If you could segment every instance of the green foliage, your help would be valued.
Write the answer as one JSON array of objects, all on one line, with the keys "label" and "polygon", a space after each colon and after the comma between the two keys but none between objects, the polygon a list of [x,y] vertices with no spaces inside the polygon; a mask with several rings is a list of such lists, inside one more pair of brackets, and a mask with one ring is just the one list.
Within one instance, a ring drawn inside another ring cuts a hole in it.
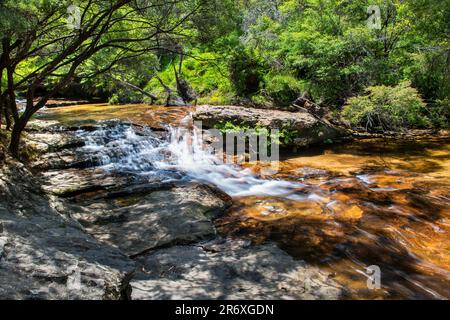
[{"label": "green foliage", "polygon": [[224,133],[232,133],[247,132],[251,131],[256,133],[257,134],[267,134],[269,133],[269,129],[263,126],[259,126],[239,125],[235,124],[229,121],[223,121],[218,123],[214,126],[214,127]]},{"label": "green foliage", "polygon": [[266,84],[263,91],[265,96],[266,96],[273,100],[275,104],[280,105],[288,105],[298,97],[304,89],[300,81],[298,81],[295,77],[288,75],[277,75],[267,74],[264,79]]},{"label": "green foliage", "polygon": [[3,36],[11,37],[18,36],[27,31],[32,30],[39,26],[39,22],[40,18],[51,12],[64,12],[71,3],[73,2],[65,0],[2,0],[0,3],[0,30],[2,30]]},{"label": "green foliage", "polygon": [[256,94],[260,89],[263,82],[264,67],[254,52],[248,51],[242,47],[238,47],[229,59],[229,75],[235,91],[237,95],[247,97]]},{"label": "green foliage", "polygon": [[[250,98],[254,103],[265,104],[269,101],[281,105],[291,103],[298,91],[306,91],[317,101],[321,101],[332,107],[339,109],[349,97],[362,94],[365,88],[372,86],[394,86],[405,80],[411,81],[428,103],[448,98],[450,90],[449,71],[448,13],[450,4],[438,0],[426,1],[375,0],[332,1],[308,0],[304,1],[284,0],[275,4],[271,1],[247,1],[243,8],[243,19],[241,43],[229,59],[231,66],[229,76],[237,95]],[[378,5],[381,10],[382,29],[368,29],[366,10],[369,5]]]},{"label": "green foliage", "polygon": [[[110,97],[112,103],[151,101],[148,97],[119,82],[130,83],[159,98],[156,103],[165,104],[167,93],[155,74],[175,92],[177,86],[173,66],[179,67],[181,53],[184,59],[180,74],[198,96],[198,103],[220,104],[249,103],[259,105],[284,106],[293,102],[300,94],[307,93],[314,100],[325,104],[338,113],[349,98],[357,106],[368,102],[362,96],[367,88],[404,88],[403,81],[409,81],[428,105],[420,108],[420,114],[429,120],[411,119],[392,126],[424,126],[429,123],[435,126],[448,126],[448,102],[450,98],[450,47],[448,34],[450,2],[438,0],[328,0],[248,0],[244,1],[222,0],[185,0],[173,2],[154,1],[158,6],[127,15],[127,19],[118,19],[108,34],[100,40],[145,38],[152,31],[149,26],[160,24],[160,30],[171,30],[169,34],[161,34],[155,43],[148,41],[132,41],[126,55],[120,45],[98,51],[79,67],[74,78],[82,84],[87,96]],[[10,38],[12,43],[31,30],[42,28],[38,22],[50,12],[58,12],[58,17],[45,30],[42,42],[70,35],[71,31],[64,27],[67,6],[73,3],[85,7],[88,1],[28,0],[2,0],[0,4],[0,27],[2,38]],[[15,81],[45,66],[64,45],[64,41],[59,41],[19,63],[15,73]],[[378,30],[366,27],[368,5],[378,5],[381,10],[382,29]],[[43,86],[48,88],[55,84],[68,70],[68,65],[62,65],[55,74],[43,80]],[[95,16],[103,2],[94,0],[86,18]],[[96,72],[105,68],[117,58],[117,63],[106,72],[95,76]],[[351,114],[352,123],[365,126],[366,122]],[[391,125],[383,120],[373,126],[383,127]],[[6,76],[3,71],[1,86],[5,90]],[[161,47],[156,50],[140,50],[156,45]],[[134,0],[131,7],[143,2]],[[124,14],[130,7],[118,11]],[[187,17],[178,23],[181,17]]]},{"label": "green foliage", "polygon": [[269,128],[259,125],[255,126],[243,125],[237,125],[228,121],[220,122],[213,127],[219,130],[223,133],[246,133],[251,132],[257,135],[264,135],[269,137],[269,146],[271,143],[275,143],[283,145],[291,145],[298,136],[298,132],[288,127],[283,127],[276,133]]},{"label": "green foliage", "polygon": [[416,89],[412,88],[409,82],[404,82],[395,87],[383,86],[375,86],[367,88],[367,95],[350,98],[347,103],[342,112],[343,119],[349,121],[353,126],[362,127],[369,131],[388,130],[399,130],[403,128],[422,128],[430,125],[430,121],[426,114],[426,108]]},{"label": "green foliage", "polygon": [[298,131],[288,127],[282,127],[280,131],[279,130],[279,135],[278,139],[282,145],[291,145],[299,135]]},{"label": "green foliage", "polygon": [[116,105],[120,103],[120,99],[118,95],[116,94],[114,94],[109,98],[108,103],[112,105]]},{"label": "green foliage", "polygon": [[435,127],[449,129],[450,127],[450,98],[446,98],[442,100],[437,100],[433,103],[428,105],[427,109],[428,115],[432,122]]},{"label": "green foliage", "polygon": [[[215,105],[232,103],[234,96],[230,81],[227,76],[227,67],[225,61],[216,54],[209,52],[203,52],[195,50],[183,59],[181,75],[189,84],[195,93],[199,96],[198,103],[217,104]],[[157,74],[163,82],[174,90],[176,89],[176,79],[173,66],[179,66],[179,58],[177,57],[162,66],[161,71]],[[145,90],[160,98],[163,102],[167,94],[158,79],[154,77],[145,85]]]},{"label": "green foliage", "polygon": [[411,61],[409,65],[406,69],[407,74],[413,83],[427,100],[445,99],[449,99],[450,87],[450,50],[441,47],[440,49],[431,51],[411,54]]}]

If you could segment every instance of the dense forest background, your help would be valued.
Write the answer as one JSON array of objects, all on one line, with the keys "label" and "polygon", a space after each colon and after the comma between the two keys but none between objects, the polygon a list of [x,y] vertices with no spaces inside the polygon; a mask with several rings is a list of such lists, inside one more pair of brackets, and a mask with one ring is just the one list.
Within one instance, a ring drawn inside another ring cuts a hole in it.
[{"label": "dense forest background", "polygon": [[[269,108],[284,108],[300,97],[326,108],[330,113],[351,125],[367,129],[394,129],[404,127],[449,127],[450,2],[437,0],[259,0],[97,1],[63,1],[41,0],[22,1],[2,0],[0,4],[1,72],[0,112],[6,120],[17,123],[19,116],[14,108],[7,107],[15,97],[27,98],[29,102],[27,118],[54,96],[84,98],[100,97],[112,103],[143,102],[162,104],[173,103],[172,94],[185,103],[238,104]],[[67,28],[67,8],[72,5],[80,8],[80,28]],[[379,26],[368,26],[375,13],[367,9],[374,5],[380,8]]]}]

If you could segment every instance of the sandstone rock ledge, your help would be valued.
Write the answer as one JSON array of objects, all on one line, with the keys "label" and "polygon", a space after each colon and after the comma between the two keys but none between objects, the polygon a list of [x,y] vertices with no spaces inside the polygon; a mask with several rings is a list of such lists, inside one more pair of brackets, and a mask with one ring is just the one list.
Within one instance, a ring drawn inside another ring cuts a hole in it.
[{"label": "sandstone rock ledge", "polygon": [[55,200],[48,197],[40,191],[39,185],[23,165],[8,159],[0,168],[0,299],[87,299],[91,300],[128,298],[129,292],[129,281],[135,269],[135,263],[117,249],[101,243],[84,231],[81,225],[54,208]]},{"label": "sandstone rock ledge", "polygon": [[177,246],[157,251],[140,260],[143,266],[142,270],[138,272],[131,282],[133,299],[241,299],[255,299],[259,300],[270,299],[338,299],[344,292],[341,286],[337,284],[325,273],[300,261],[296,261],[273,244],[268,244],[257,246],[251,246],[243,241],[229,240],[218,244],[216,240],[211,243],[200,244],[193,246]]},{"label": "sandstone rock ledge", "polygon": [[262,126],[273,129],[286,130],[292,133],[294,139],[284,146],[305,147],[311,145],[323,143],[324,141],[341,137],[346,134],[340,129],[335,127],[324,120],[318,118],[307,112],[292,112],[276,110],[258,109],[248,107],[232,106],[218,106],[202,105],[197,107],[196,111],[193,115],[194,120],[201,121],[204,128],[212,128],[217,124],[223,122],[230,122],[236,125],[244,125],[252,127],[258,126]]},{"label": "sandstone rock ledge", "polygon": [[150,250],[165,246],[193,243],[216,236],[212,219],[231,205],[231,198],[212,187],[199,184],[180,187],[175,187],[141,194],[136,197],[106,198],[85,201],[70,205],[72,216],[80,222],[90,234],[99,240],[118,248],[127,255],[132,257],[143,254]]}]

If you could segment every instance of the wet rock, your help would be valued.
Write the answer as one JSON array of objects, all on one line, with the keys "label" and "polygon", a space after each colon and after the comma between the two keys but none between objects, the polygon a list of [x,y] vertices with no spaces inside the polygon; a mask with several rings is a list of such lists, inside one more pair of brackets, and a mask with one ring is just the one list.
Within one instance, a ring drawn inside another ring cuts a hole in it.
[{"label": "wet rock", "polygon": [[132,290],[132,298],[137,300],[146,299],[314,299],[338,299],[343,293],[342,287],[330,279],[329,275],[301,261],[295,261],[283,251],[272,244],[257,246],[249,246],[247,242],[237,243],[233,241],[228,241],[217,245],[177,246],[157,251],[140,259],[143,266],[142,270],[138,272],[131,282]]},{"label": "wet rock", "polygon": [[133,185],[123,188],[109,192],[100,194],[94,197],[93,199],[112,199],[124,197],[144,195],[152,192],[166,190],[170,190],[176,187],[177,183],[171,182],[163,182],[155,181],[149,183],[149,182],[141,184]]},{"label": "wet rock", "polygon": [[41,156],[36,160],[29,164],[33,169],[44,170],[63,169],[78,168],[89,168],[97,166],[101,164],[101,157],[98,155],[91,156],[89,155],[78,153],[74,150],[65,150],[61,152],[55,152],[47,153]]},{"label": "wet rock", "polygon": [[44,182],[42,186],[45,191],[61,197],[70,197],[90,192],[99,191],[105,191],[127,186],[133,179],[133,177],[124,175],[115,175],[99,168],[81,170],[77,169],[58,170],[54,170],[40,173]]},{"label": "wet rock", "polygon": [[83,146],[85,142],[81,139],[71,134],[63,132],[28,132],[25,138],[25,142],[36,150],[41,153],[45,153],[59,151],[66,149],[71,149]]},{"label": "wet rock", "polygon": [[53,120],[33,119],[28,122],[26,129],[26,132],[35,132],[33,131],[42,132],[55,131],[55,127],[56,128],[60,126],[59,121]]},{"label": "wet rock", "polygon": [[203,127],[208,128],[212,128],[217,124],[221,122],[230,122],[237,125],[245,125],[253,127],[258,126],[262,126],[275,129],[282,129],[286,130],[293,135],[292,141],[285,145],[302,147],[320,143],[330,139],[334,139],[343,135],[343,132],[325,121],[321,120],[306,112],[291,112],[276,110],[270,110],[270,113],[266,110],[234,106],[214,106],[205,105],[198,106],[196,111],[193,115],[194,119],[202,122]]},{"label": "wet rock", "polygon": [[351,201],[344,202],[338,201],[332,201],[326,206],[329,211],[330,209],[333,215],[334,215],[336,219],[341,220],[347,221],[348,220],[353,220],[355,221],[361,219],[363,215],[363,210],[358,206],[354,204],[353,205]]},{"label": "wet rock", "polygon": [[222,213],[231,203],[231,199],[219,190],[213,191],[213,187],[202,185],[190,185],[192,186],[179,187],[154,191],[147,194],[139,194],[130,197],[114,199],[101,198],[73,204],[70,209],[72,216],[78,220],[85,227],[87,231],[101,241],[113,245],[129,256],[135,256],[155,248],[168,245],[189,243],[210,237],[215,234],[215,229],[212,223],[212,218]]},{"label": "wet rock", "polygon": [[128,282],[135,268],[134,262],[113,247],[100,243],[94,238],[85,233],[81,225],[54,207],[63,206],[55,200],[46,196],[40,189],[39,184],[21,164],[9,160],[0,170],[0,299],[118,299],[126,297],[129,293]]},{"label": "wet rock", "polygon": [[172,95],[168,96],[170,97],[166,100],[166,105],[169,106],[174,106],[183,107],[191,105],[189,104],[184,101],[183,100],[181,96],[172,94]]},{"label": "wet rock", "polygon": [[69,197],[88,196],[94,199],[99,198],[116,198],[143,194],[163,189],[169,189],[175,186],[175,183],[164,181],[169,180],[179,180],[183,177],[175,172],[163,172],[153,175],[142,175],[130,173],[123,173],[112,171],[108,171],[101,168],[97,168],[77,169],[73,168],[62,170],[53,170],[40,173],[43,182],[42,188],[47,192],[57,196],[67,198]]}]

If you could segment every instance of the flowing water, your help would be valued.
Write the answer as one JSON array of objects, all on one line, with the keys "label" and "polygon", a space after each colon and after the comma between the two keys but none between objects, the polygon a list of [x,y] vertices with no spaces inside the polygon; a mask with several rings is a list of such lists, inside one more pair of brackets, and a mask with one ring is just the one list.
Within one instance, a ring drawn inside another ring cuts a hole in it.
[{"label": "flowing water", "polygon": [[[191,109],[132,106],[108,107],[97,105],[47,109],[40,117],[76,126],[78,121],[97,121],[117,118],[121,121],[94,131],[79,130],[77,134],[85,139],[86,144],[81,151],[100,158],[103,169],[152,176],[156,175],[168,180],[177,179],[203,181],[215,184],[234,198],[234,204],[227,214],[214,221],[221,236],[249,239],[255,244],[272,240],[296,259],[303,259],[332,273],[336,280],[349,288],[348,298],[379,298],[384,299],[419,298],[450,299],[450,140],[446,138],[402,142],[381,139],[358,141],[340,145],[310,149],[295,153],[285,153],[279,163],[279,172],[270,177],[261,177],[259,173],[264,165],[252,163],[241,165],[226,164],[204,144],[200,131],[183,127]],[[373,290],[367,288],[366,267],[377,264],[381,270],[381,289]],[[154,135],[151,129],[139,128],[123,122],[136,123],[154,128],[167,127],[168,135]]]}]

